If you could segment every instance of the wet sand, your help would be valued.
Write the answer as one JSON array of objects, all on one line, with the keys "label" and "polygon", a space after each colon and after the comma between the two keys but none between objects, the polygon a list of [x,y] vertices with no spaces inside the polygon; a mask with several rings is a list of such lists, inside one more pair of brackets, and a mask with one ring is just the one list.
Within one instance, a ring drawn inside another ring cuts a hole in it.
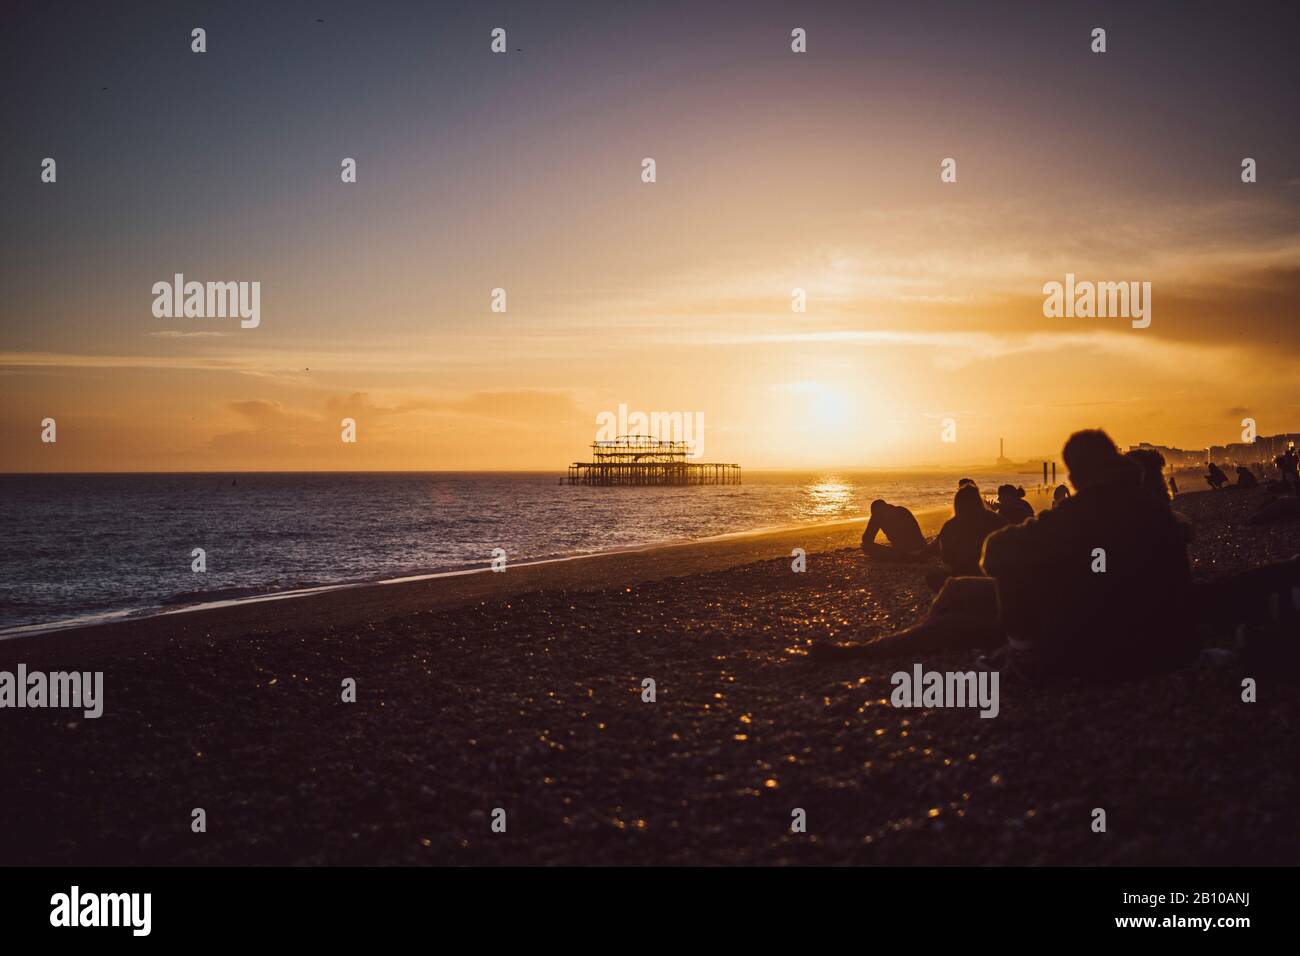
[{"label": "wet sand", "polygon": [[[0,668],[104,670],[105,715],[96,721],[71,711],[0,710],[0,859],[8,863],[575,864],[598,863],[1183,864],[1300,862],[1300,832],[1291,823],[1300,788],[1294,741],[1300,728],[1300,691],[1262,674],[1257,704],[1241,703],[1239,667],[1187,671],[1104,690],[1055,692],[1003,688],[1000,717],[983,721],[974,710],[897,710],[888,705],[889,675],[912,662],[816,664],[801,654],[813,639],[860,640],[915,622],[931,599],[920,568],[867,566],[856,549],[861,521],[426,581],[340,590],[298,599],[242,605],[0,642]],[[1297,521],[1247,530],[1242,521],[1267,493],[1182,495],[1176,505],[1198,528],[1193,551],[1198,577],[1214,577],[1300,552]],[[956,653],[927,662],[939,669],[965,668],[971,656]],[[807,573],[790,571],[793,547],[809,551]],[[1107,809],[1108,833],[1091,832],[1093,807]],[[794,808],[807,811],[808,833],[789,832]],[[207,833],[191,833],[191,810],[206,810]],[[343,679],[356,679],[357,703],[341,701]],[[506,833],[491,832],[492,810],[506,809]],[[657,701],[642,702],[642,679],[656,681]],[[932,534],[943,515],[922,522]]]}]

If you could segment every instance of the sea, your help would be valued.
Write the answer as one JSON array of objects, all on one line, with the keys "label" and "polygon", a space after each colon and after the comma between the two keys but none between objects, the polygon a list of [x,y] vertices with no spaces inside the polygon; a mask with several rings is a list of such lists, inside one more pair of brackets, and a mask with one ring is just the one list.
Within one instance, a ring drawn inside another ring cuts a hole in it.
[{"label": "sea", "polygon": [[[674,487],[592,487],[563,485],[559,473],[239,473],[0,475],[0,638],[301,590],[487,568],[502,548],[507,565],[865,516],[873,499],[881,498],[919,510],[950,506],[956,483],[965,472],[746,472],[742,485]],[[989,497],[1002,482],[1037,487],[1040,475],[983,472],[971,474]],[[193,570],[201,548],[204,572]]]}]

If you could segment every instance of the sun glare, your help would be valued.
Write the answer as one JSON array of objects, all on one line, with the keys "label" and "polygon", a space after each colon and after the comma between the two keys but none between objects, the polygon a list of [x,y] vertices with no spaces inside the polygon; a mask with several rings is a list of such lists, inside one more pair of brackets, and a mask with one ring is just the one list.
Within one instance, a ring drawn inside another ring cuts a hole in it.
[{"label": "sun glare", "polygon": [[850,418],[850,409],[848,401],[842,394],[827,386],[817,385],[813,394],[813,414],[817,425],[823,428],[842,428],[848,425]]}]

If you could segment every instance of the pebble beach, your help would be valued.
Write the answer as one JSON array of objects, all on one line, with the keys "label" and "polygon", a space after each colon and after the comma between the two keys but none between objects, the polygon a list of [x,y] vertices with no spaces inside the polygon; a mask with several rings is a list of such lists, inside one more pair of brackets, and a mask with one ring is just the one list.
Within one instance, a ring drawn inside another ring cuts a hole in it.
[{"label": "pebble beach", "polygon": [[[806,655],[814,640],[864,641],[918,621],[932,598],[918,567],[867,566],[855,545],[863,523],[849,522],[448,579],[367,587],[0,641],[0,666],[104,671],[104,715],[33,709],[0,711],[0,861],[13,864],[436,864],[1294,865],[1300,862],[1300,834],[1292,820],[1300,795],[1300,690],[1270,675],[1246,675],[1232,662],[1099,689],[1004,687],[997,719],[981,719],[975,711],[891,707],[890,674],[914,662],[815,662]],[[1262,492],[1182,494],[1174,505],[1197,529],[1192,551],[1197,578],[1207,580],[1300,553],[1300,522],[1248,527],[1244,520],[1268,495]],[[971,654],[952,654],[925,663],[947,671],[971,666]],[[1241,701],[1242,676],[1258,678],[1259,700]],[[807,571],[793,573],[791,550],[807,550]],[[1092,831],[1092,809],[1106,809],[1107,832]],[[793,811],[804,810],[807,832],[790,832]],[[205,810],[206,832],[190,827],[195,807]],[[356,702],[342,700],[347,679],[356,681]],[[922,526],[932,535],[943,516],[926,515]],[[492,830],[496,809],[504,809],[505,833]],[[645,679],[654,680],[655,701],[644,700]]]}]

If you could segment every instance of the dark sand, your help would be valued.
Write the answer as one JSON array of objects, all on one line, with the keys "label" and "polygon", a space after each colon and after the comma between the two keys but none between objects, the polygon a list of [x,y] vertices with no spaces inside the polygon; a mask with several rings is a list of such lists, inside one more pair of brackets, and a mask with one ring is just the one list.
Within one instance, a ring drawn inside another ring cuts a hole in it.
[{"label": "dark sand", "polygon": [[[1300,690],[1258,673],[1260,703],[1240,702],[1240,666],[1191,671],[1099,691],[1039,691],[1003,685],[1000,717],[985,721],[973,710],[900,711],[888,706],[889,675],[912,662],[815,664],[799,653],[812,639],[861,640],[915,622],[931,599],[918,568],[866,566],[855,548],[860,523],[407,584],[364,588],[0,642],[0,668],[105,670],[105,716],[95,721],[70,711],[0,710],[0,863],[595,864],[599,863],[1128,864],[1299,863]],[[1197,526],[1196,573],[1208,579],[1300,552],[1300,521],[1247,529],[1242,519],[1267,496],[1263,493],[1184,495],[1175,504]],[[807,574],[791,573],[789,551],[797,545],[810,551]],[[972,656],[958,653],[927,662],[938,669],[964,669]],[[808,834],[788,832],[795,807],[807,810]],[[507,833],[489,832],[492,808],[507,809]],[[1091,832],[1091,808],[1107,809],[1108,833]],[[356,678],[359,702],[341,703],[340,681]],[[193,807],[207,810],[208,832],[190,832]],[[657,680],[658,702],[641,702],[643,677]]]}]

